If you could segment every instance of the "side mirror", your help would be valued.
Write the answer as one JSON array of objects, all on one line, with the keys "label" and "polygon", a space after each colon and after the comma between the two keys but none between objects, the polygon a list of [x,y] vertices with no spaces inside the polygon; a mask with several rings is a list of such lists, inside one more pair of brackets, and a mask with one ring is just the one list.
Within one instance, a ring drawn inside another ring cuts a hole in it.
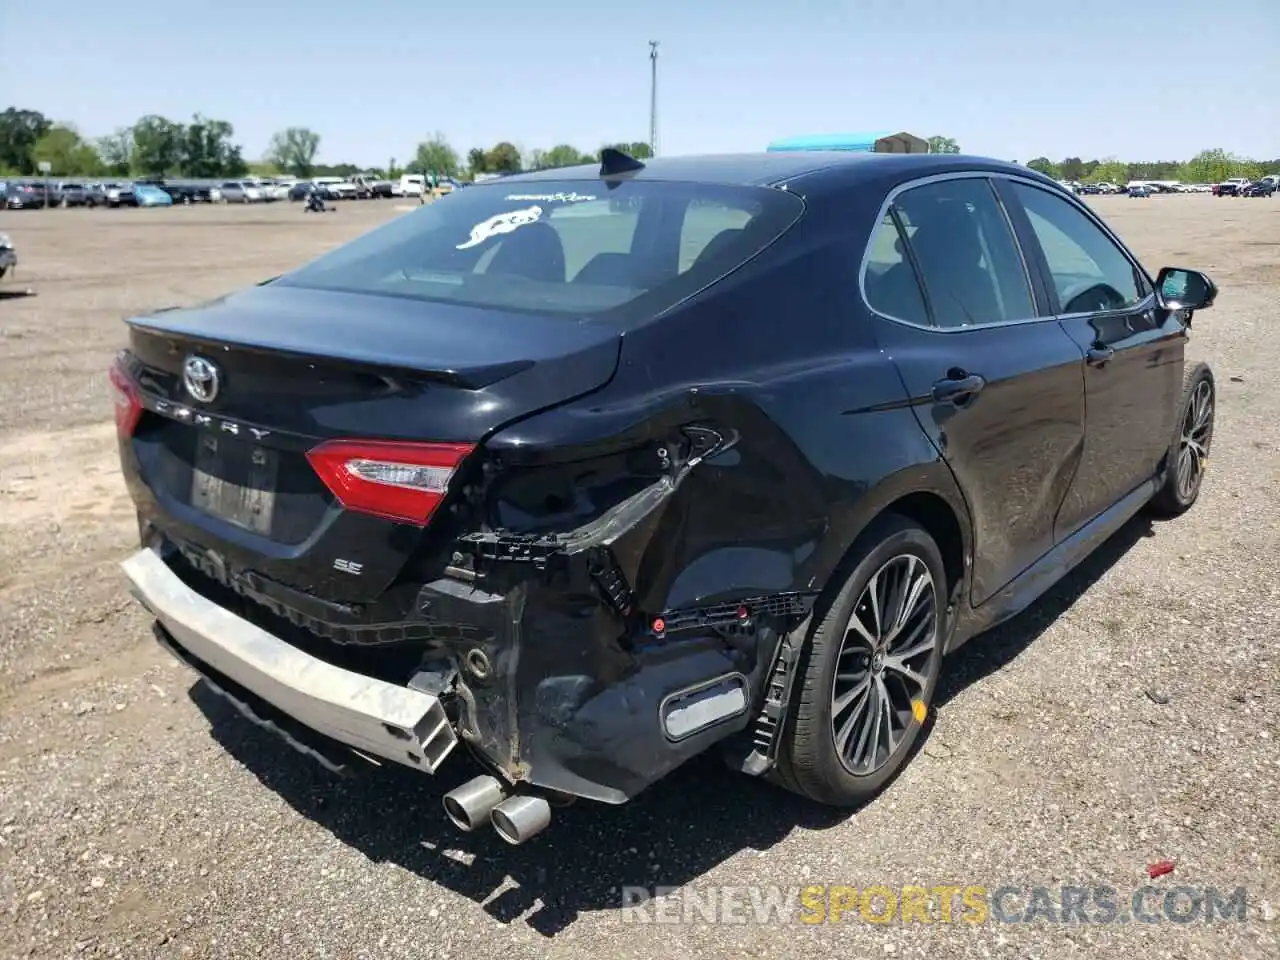
[{"label": "side mirror", "polygon": [[1165,267],[1159,273],[1156,284],[1156,295],[1161,307],[1168,310],[1183,311],[1192,311],[1212,307],[1217,295],[1217,287],[1207,275],[1198,271],[1180,268]]}]

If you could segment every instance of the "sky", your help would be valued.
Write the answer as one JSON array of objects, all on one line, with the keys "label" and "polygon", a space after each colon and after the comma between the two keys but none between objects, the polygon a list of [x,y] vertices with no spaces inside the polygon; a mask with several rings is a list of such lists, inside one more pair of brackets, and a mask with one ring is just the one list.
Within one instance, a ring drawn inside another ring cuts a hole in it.
[{"label": "sky", "polygon": [[30,108],[98,137],[151,112],[186,121],[195,112],[230,121],[249,161],[261,158],[273,132],[289,126],[307,126],[321,135],[319,160],[372,166],[411,159],[417,143],[438,131],[460,152],[508,139],[524,150],[566,142],[587,151],[607,142],[648,140],[650,89],[649,40],[658,40],[658,153],[755,152],[779,137],[808,133],[888,130],[955,137],[964,152],[1025,162],[1037,156],[1148,160],[1181,159],[1213,146],[1256,159],[1280,158],[1280,8],[1276,0],[1019,2],[1015,0],[645,0],[490,0],[444,5],[416,0],[255,0],[64,0],[45,10],[26,0],[0,0],[0,104]]}]

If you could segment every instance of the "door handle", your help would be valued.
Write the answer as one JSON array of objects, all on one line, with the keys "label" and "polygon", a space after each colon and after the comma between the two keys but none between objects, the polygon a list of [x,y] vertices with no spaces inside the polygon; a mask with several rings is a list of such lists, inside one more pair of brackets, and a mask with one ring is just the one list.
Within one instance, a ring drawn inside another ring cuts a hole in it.
[{"label": "door handle", "polygon": [[1088,365],[1095,367],[1100,367],[1105,365],[1114,355],[1114,349],[1108,346],[1102,345],[1096,345],[1088,350],[1086,356],[1086,361]]},{"label": "door handle", "polygon": [[959,405],[964,403],[979,393],[984,388],[986,381],[982,376],[966,374],[960,371],[956,371],[957,376],[950,376],[934,383],[932,387],[932,398],[939,403],[953,403]]}]

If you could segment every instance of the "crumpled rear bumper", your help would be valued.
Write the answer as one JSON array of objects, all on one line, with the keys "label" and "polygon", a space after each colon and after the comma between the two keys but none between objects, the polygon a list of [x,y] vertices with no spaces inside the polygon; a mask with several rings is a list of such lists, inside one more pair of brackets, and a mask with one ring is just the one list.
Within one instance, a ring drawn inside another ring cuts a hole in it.
[{"label": "crumpled rear bumper", "polygon": [[[152,548],[144,548],[121,564],[135,597],[155,616],[161,626],[185,655],[181,659],[206,673],[216,688],[224,677],[300,724],[360,752],[427,772],[435,772],[458,741],[438,697],[343,669],[308,654],[202,596],[183,581]],[[262,718],[242,707],[250,718],[262,723]]]}]

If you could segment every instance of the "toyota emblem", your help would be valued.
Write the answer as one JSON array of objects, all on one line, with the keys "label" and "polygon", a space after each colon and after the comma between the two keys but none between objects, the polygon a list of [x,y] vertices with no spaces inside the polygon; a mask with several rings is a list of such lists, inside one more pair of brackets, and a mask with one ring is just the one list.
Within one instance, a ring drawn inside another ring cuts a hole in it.
[{"label": "toyota emblem", "polygon": [[197,356],[189,356],[185,361],[183,369],[183,384],[188,394],[196,401],[202,403],[210,403],[217,397],[220,387],[219,370],[210,360]]}]

